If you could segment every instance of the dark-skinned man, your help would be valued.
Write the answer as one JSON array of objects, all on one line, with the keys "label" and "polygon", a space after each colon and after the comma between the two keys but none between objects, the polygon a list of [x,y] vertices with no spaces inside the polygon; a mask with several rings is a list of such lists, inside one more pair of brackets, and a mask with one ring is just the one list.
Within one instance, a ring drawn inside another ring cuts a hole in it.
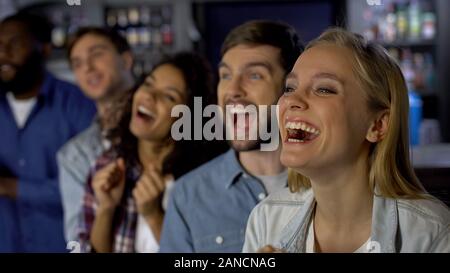
[{"label": "dark-skinned man", "polygon": [[58,170],[56,160],[56,154],[59,148],[72,137],[87,127],[95,113],[95,106],[73,85],[55,78],[45,68],[45,59],[49,55],[51,47],[50,40],[51,26],[44,18],[26,13],[18,13],[3,20],[0,24],[0,202],[0,252],[60,252],[65,250],[62,208],[58,184]]}]

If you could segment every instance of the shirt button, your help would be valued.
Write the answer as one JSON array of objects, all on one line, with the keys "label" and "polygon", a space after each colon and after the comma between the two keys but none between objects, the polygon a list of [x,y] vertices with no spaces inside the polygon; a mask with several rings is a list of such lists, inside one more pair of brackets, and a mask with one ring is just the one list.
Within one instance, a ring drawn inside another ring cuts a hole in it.
[{"label": "shirt button", "polygon": [[266,194],[264,193],[260,193],[258,196],[258,197],[260,201],[264,199],[266,196]]},{"label": "shirt button", "polygon": [[249,178],[247,177],[249,176],[245,173],[243,173],[242,177],[245,179]]},{"label": "shirt button", "polygon": [[223,243],[224,240],[222,236],[217,236],[215,240],[218,245],[219,243],[219,245]]},{"label": "shirt button", "polygon": [[19,166],[24,167],[26,163],[27,162],[23,159],[20,159],[19,162]]}]

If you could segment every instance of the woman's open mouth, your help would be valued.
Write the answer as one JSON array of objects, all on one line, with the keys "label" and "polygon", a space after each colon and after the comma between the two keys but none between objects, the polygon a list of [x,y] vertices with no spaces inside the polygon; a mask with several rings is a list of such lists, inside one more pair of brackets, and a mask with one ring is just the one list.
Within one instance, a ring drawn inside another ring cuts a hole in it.
[{"label": "woman's open mouth", "polygon": [[142,119],[146,121],[151,121],[155,118],[155,114],[152,111],[145,107],[141,105],[137,107],[137,116]]},{"label": "woman's open mouth", "polygon": [[295,143],[306,143],[311,141],[318,137],[320,133],[320,131],[312,126],[304,122],[287,122],[285,126],[287,134],[286,142]]}]

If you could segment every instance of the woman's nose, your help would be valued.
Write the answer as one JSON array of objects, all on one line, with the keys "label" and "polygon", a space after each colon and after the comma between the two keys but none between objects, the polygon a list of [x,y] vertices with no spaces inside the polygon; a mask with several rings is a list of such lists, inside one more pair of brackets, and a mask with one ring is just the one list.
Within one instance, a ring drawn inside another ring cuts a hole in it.
[{"label": "woman's nose", "polygon": [[304,95],[299,92],[296,92],[292,93],[288,96],[285,97],[284,103],[287,108],[291,110],[300,110],[304,111],[304,110],[308,109],[308,104]]}]

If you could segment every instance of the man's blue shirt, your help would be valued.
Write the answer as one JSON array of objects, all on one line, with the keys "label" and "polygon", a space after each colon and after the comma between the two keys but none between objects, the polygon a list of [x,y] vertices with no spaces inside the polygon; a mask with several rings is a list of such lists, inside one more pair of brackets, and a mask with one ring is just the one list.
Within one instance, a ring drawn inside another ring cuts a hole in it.
[{"label": "man's blue shirt", "polygon": [[56,157],[57,150],[72,137],[89,126],[95,113],[95,105],[83,95],[77,87],[69,83],[56,79],[47,72],[37,100],[23,128],[18,128],[4,91],[0,91],[0,177],[14,177],[18,179],[17,199],[14,200],[0,196],[0,252],[60,252],[65,250],[65,243],[63,235],[63,218],[61,201],[58,184],[58,171]]},{"label": "man's blue shirt", "polygon": [[260,201],[266,197],[266,191],[261,181],[245,172],[238,160],[235,150],[229,150],[228,152],[203,165],[182,177],[176,181],[165,216],[160,245],[160,252],[241,252],[243,246],[246,226],[249,215],[252,210]]}]

